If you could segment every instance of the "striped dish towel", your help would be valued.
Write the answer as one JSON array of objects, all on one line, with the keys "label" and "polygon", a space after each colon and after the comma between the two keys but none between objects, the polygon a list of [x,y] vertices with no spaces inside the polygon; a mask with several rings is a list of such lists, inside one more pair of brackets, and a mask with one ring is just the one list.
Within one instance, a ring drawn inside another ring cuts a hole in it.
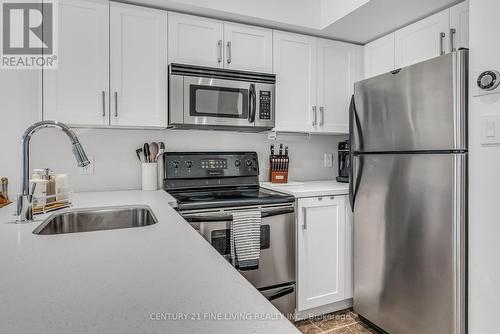
[{"label": "striped dish towel", "polygon": [[260,237],[261,215],[261,211],[242,211],[232,213],[233,219],[230,225],[230,249],[231,263],[238,269],[243,270],[251,270],[258,269],[260,254]]}]

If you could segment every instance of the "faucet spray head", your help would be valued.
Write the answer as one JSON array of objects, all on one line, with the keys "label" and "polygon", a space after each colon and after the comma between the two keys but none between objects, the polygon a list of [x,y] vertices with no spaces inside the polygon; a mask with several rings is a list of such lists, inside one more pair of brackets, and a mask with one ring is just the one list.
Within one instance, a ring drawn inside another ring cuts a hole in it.
[{"label": "faucet spray head", "polygon": [[72,146],[72,150],[75,157],[76,158],[78,167],[83,167],[87,166],[91,163],[90,162],[81,144],[79,142],[77,138],[73,143]]}]

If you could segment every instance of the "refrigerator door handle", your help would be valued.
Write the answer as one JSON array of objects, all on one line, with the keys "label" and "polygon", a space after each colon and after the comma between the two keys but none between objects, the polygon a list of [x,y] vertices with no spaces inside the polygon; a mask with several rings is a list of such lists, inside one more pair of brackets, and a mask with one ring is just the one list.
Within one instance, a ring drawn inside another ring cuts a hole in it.
[{"label": "refrigerator door handle", "polygon": [[354,202],[353,179],[353,124],[355,108],[354,101],[354,94],[351,99],[350,105],[349,116],[349,148],[350,152],[349,157],[349,198],[351,209],[354,213]]},{"label": "refrigerator door handle", "polygon": [[358,190],[363,171],[363,167],[364,163],[363,158],[360,154],[359,158],[359,166],[357,172],[355,176],[354,169],[354,124],[357,130],[357,135],[359,142],[359,150],[363,150],[363,136],[360,121],[356,109],[354,98],[354,95],[351,99],[349,118],[349,143],[350,147],[349,162],[349,199],[352,211],[354,212],[354,208],[356,197]]}]

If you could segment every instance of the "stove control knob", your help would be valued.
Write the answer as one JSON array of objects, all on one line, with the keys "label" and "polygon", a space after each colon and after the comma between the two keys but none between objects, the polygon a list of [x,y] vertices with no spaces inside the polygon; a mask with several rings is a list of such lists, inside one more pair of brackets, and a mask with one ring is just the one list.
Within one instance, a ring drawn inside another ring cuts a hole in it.
[{"label": "stove control knob", "polygon": [[235,160],[234,164],[237,168],[238,167],[241,165],[241,161],[239,160]]},{"label": "stove control knob", "polygon": [[172,167],[174,168],[178,168],[179,162],[177,161],[172,161]]},{"label": "stove control knob", "polygon": [[253,165],[252,164],[252,161],[249,159],[246,160],[246,165],[249,166]]},{"label": "stove control knob", "polygon": [[185,162],[187,168],[191,168],[192,166],[192,161],[189,160]]}]

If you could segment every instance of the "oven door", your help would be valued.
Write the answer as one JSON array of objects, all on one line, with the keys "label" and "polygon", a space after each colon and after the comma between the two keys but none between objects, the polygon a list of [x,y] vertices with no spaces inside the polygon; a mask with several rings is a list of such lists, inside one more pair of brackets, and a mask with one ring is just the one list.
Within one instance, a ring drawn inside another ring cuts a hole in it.
[{"label": "oven door", "polygon": [[255,117],[257,110],[255,84],[247,82],[199,77],[192,77],[184,76],[184,124],[196,125],[223,126],[255,127]]},{"label": "oven door", "polygon": [[[261,250],[259,264],[259,268],[255,270],[239,271],[252,285],[259,289],[291,282],[295,282],[295,229],[294,206],[291,204],[286,206],[280,207],[262,208],[261,237]],[[226,210],[223,212],[216,213],[212,212],[189,214],[183,214],[183,217],[215,248],[229,261],[230,248],[229,235],[229,223],[231,220],[231,210]]]}]

